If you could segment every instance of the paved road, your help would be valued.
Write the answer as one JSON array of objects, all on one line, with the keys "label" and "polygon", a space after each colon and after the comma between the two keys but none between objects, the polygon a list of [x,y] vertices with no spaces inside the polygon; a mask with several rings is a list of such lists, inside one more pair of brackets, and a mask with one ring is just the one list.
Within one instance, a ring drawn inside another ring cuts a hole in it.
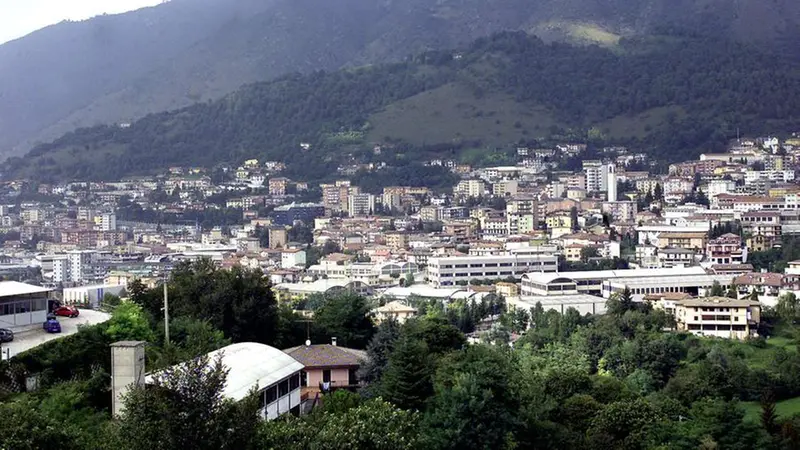
[{"label": "paved road", "polygon": [[79,317],[75,318],[59,317],[58,319],[61,324],[62,329],[62,333],[58,334],[54,334],[46,333],[40,326],[29,331],[17,333],[13,342],[2,344],[2,358],[5,359],[7,348],[9,353],[8,356],[12,357],[19,353],[40,345],[48,341],[76,333],[79,325],[87,324],[92,325],[104,322],[110,318],[109,314],[93,310],[87,310],[81,309]]}]

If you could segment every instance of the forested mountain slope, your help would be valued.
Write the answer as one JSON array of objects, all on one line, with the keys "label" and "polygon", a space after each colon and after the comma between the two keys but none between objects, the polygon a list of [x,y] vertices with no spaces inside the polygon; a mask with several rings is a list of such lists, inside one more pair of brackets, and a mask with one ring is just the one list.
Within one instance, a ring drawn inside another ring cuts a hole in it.
[{"label": "forested mountain slope", "polygon": [[794,49],[800,21],[800,2],[789,0],[739,0],[471,0],[174,0],[159,6],[120,15],[99,17],[88,21],[55,25],[0,47],[0,155],[27,150],[34,142],[46,142],[78,127],[117,122],[129,122],[150,113],[187,106],[196,102],[217,98],[247,83],[269,80],[284,74],[396,61],[425,50],[456,48],[502,30],[522,30],[550,39],[616,45],[620,37],[637,36],[668,30],[754,42],[772,50]]},{"label": "forested mountain slope", "polygon": [[[695,157],[701,151],[718,150],[738,129],[749,134],[800,128],[800,97],[800,64],[780,60],[751,47],[724,40],[666,37],[623,40],[616,49],[548,43],[521,33],[505,33],[478,40],[464,50],[427,52],[405,62],[329,72],[285,76],[274,81],[247,86],[217,101],[200,103],[187,108],[147,116],[128,127],[102,126],[77,130],[49,144],[38,146],[25,157],[9,160],[3,170],[5,177],[33,177],[44,180],[107,179],[162,170],[169,165],[212,165],[237,162],[250,157],[286,161],[291,176],[312,180],[331,175],[331,163],[377,160],[400,166],[440,151],[457,157],[460,149],[505,145],[572,132],[601,142],[631,144],[667,160]],[[394,149],[374,155],[373,144],[386,144]],[[302,141],[312,144],[311,150],[299,151]]]}]

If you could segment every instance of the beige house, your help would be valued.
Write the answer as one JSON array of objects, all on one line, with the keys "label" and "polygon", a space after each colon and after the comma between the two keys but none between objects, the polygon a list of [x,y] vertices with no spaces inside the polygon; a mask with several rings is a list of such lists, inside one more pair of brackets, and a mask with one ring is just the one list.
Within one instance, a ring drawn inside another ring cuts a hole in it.
[{"label": "beige house", "polygon": [[760,321],[761,306],[759,302],[746,299],[738,300],[725,297],[710,297],[675,301],[674,305],[676,328],[680,331],[687,331],[696,335],[724,338],[743,339],[757,335],[757,328]]},{"label": "beige house", "polygon": [[416,316],[418,310],[399,301],[392,301],[383,306],[374,309],[373,312],[376,322],[380,323],[386,320],[391,319],[397,320],[399,323],[403,323],[410,318]]}]

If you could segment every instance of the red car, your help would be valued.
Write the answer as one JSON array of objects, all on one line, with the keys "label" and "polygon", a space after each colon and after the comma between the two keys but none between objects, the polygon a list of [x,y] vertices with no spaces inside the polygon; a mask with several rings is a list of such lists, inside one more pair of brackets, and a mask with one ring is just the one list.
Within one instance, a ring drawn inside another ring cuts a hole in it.
[{"label": "red car", "polygon": [[61,316],[74,318],[79,316],[79,310],[72,306],[62,306],[53,310],[53,314],[57,316]]}]

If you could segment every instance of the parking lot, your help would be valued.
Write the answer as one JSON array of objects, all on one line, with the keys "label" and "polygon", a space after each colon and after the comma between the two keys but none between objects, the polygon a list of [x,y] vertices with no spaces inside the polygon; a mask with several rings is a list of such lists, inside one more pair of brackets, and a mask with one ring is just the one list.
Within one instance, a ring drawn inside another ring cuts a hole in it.
[{"label": "parking lot", "polygon": [[2,344],[2,358],[12,357],[19,353],[40,345],[48,341],[60,338],[77,332],[79,325],[92,325],[104,322],[110,318],[109,314],[98,311],[81,309],[79,317],[75,318],[61,317],[58,318],[62,328],[62,332],[58,334],[50,334],[45,332],[40,326],[27,331],[16,333],[13,342]]}]

